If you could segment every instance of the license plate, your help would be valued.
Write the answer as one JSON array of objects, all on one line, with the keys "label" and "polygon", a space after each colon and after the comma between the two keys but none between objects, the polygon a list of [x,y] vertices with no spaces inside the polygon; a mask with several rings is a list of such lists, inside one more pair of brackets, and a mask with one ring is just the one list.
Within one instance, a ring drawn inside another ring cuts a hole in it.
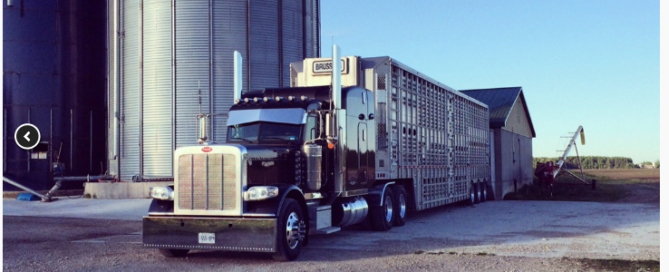
[{"label": "license plate", "polygon": [[215,233],[199,233],[198,238],[198,242],[201,244],[215,244]]}]

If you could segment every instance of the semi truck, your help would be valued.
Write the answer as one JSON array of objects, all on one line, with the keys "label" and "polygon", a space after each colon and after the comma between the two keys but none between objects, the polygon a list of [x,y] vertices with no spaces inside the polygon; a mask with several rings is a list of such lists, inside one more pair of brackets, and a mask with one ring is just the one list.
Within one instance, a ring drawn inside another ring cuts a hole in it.
[{"label": "semi truck", "polygon": [[[308,243],[310,234],[330,234],[352,225],[365,223],[378,232],[405,225],[407,213],[458,202],[478,203],[487,199],[490,176],[488,113],[487,106],[389,57],[364,58],[356,56],[341,57],[335,44],[332,58],[312,58],[290,64],[291,88],[269,88],[241,93],[241,77],[235,76],[234,104],[227,114],[227,141],[222,144],[207,144],[206,128],[208,115],[200,115],[199,145],[177,148],[174,153],[174,185],[150,188],[150,195],[154,199],[143,221],[143,243],[145,247],[157,248],[164,256],[183,256],[193,249],[262,252],[271,253],[277,261],[293,261]],[[241,71],[241,56],[235,54],[235,71]]]}]

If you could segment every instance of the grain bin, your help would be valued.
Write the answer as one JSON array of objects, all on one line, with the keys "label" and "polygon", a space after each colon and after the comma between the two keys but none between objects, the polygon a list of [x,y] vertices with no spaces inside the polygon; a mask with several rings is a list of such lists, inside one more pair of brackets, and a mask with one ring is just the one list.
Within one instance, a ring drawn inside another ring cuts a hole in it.
[{"label": "grain bin", "polygon": [[197,144],[196,115],[200,113],[218,114],[208,125],[210,140],[221,143],[226,137],[226,112],[233,102],[233,51],[238,51],[243,55],[243,91],[265,87],[289,86],[289,63],[309,57],[319,57],[319,0],[246,1],[240,0],[214,1],[210,0],[190,1],[141,0],[129,1],[108,1],[109,84],[108,157],[111,174],[118,175],[122,181],[156,180],[172,177],[172,154],[175,147]]},{"label": "grain bin", "polygon": [[[34,190],[45,190],[54,185],[53,177],[60,174],[78,176],[90,174],[97,175],[106,170],[105,127],[106,112],[105,91],[105,48],[106,10],[104,1],[70,0],[36,0],[32,1],[3,1],[3,116],[3,176],[10,178]],[[17,127],[28,122],[37,126],[41,133],[41,141],[34,149],[27,151],[19,148],[14,141],[14,133]],[[67,183],[63,189],[82,189],[81,184]],[[6,184],[4,190],[15,190],[12,186]],[[58,168],[51,167],[57,163]]]}]

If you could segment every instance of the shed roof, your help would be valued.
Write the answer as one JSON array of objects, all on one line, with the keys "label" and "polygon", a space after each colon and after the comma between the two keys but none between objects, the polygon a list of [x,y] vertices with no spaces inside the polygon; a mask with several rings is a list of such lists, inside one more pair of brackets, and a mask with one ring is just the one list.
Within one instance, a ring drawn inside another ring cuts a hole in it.
[{"label": "shed roof", "polygon": [[506,87],[504,88],[476,89],[464,90],[459,91],[465,94],[488,105],[489,109],[490,125],[491,128],[498,128],[506,126],[506,123],[513,107],[517,100],[520,100],[524,107],[525,111],[533,137],[536,137],[536,135],[525,99],[522,91],[522,87]]}]

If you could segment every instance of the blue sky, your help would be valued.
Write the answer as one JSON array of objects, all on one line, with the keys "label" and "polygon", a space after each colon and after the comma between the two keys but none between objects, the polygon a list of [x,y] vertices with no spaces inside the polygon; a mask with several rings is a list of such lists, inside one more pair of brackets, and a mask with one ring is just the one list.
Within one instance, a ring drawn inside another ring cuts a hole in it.
[{"label": "blue sky", "polygon": [[660,12],[659,1],[615,1],[611,0],[565,1],[495,1],[473,0],[421,1],[321,1],[322,56],[330,57],[332,41],[342,47],[342,54],[368,57],[388,55],[437,80],[456,89],[462,89],[522,86],[537,136],[533,141],[533,156],[558,156],[557,149],[564,149],[560,137],[576,130],[580,124],[584,127],[587,145],[578,147],[580,155],[623,156],[632,158],[635,162],[660,160]]}]

